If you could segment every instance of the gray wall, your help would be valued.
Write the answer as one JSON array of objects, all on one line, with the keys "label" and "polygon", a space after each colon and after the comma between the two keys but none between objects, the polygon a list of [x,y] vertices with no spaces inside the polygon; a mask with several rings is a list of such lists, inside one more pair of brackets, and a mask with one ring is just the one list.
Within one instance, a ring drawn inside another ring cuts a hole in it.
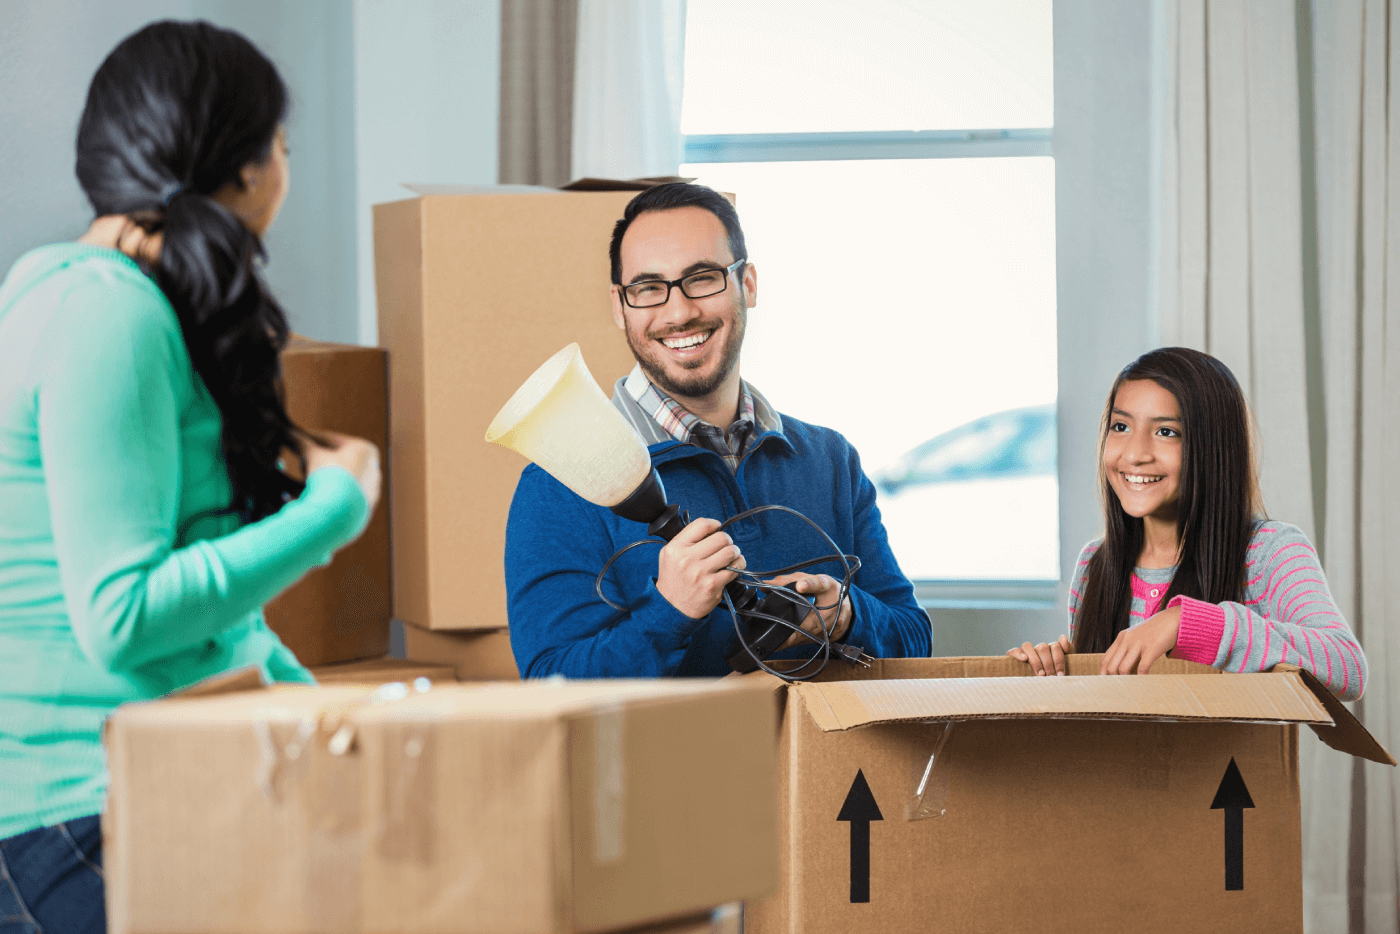
[{"label": "gray wall", "polygon": [[159,18],[202,18],[243,32],[276,62],[292,92],[293,107],[288,126],[292,157],[292,185],[287,204],[267,238],[269,280],[298,332],[321,339],[374,343],[370,203],[405,196],[398,181],[495,181],[499,0],[425,0],[413,3],[367,0],[0,0],[0,164],[8,169],[0,190],[0,272],[31,246],[80,236],[92,217],[73,176],[73,139],[88,81],[105,55],[123,36]]},{"label": "gray wall", "polygon": [[1025,640],[1046,641],[1066,631],[1066,594],[1080,548],[1100,533],[1102,522],[1097,493],[1097,431],[1106,393],[1116,373],[1129,361],[1157,344],[1155,285],[1152,270],[1159,205],[1153,188],[1156,115],[1160,96],[1154,39],[1159,3],[1125,3],[1114,0],[1054,0],[1055,118],[1059,448],[1061,582],[1054,607],[930,609],[936,655],[997,654]]},{"label": "gray wall", "polygon": [[1152,270],[1158,201],[1154,196],[1154,113],[1157,106],[1153,4],[1091,0],[1056,0],[1054,7],[1055,59],[1055,142],[1056,176],[1060,514],[1062,595],[1066,590],[1080,547],[1101,532],[1102,522],[1097,493],[1097,431],[1107,392],[1119,369],[1157,343],[1157,313]]}]

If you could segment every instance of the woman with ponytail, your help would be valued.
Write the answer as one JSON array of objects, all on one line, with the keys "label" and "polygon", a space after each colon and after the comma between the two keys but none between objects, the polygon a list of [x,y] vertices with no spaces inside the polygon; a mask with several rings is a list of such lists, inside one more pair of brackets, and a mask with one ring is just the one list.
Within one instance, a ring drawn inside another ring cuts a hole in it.
[{"label": "woman with ponytail", "polygon": [[127,37],[106,59],[93,78],[78,130],[76,173],[97,217],[80,241],[41,247],[21,257],[0,286],[0,932],[102,931],[104,926],[99,819],[105,785],[100,731],[103,718],[120,703],[156,697],[234,668],[255,665],[269,682],[313,679],[265,625],[260,606],[360,534],[379,496],[378,452],[362,439],[309,436],[290,422],[282,401],[278,360],[289,326],[259,274],[263,237],[287,194],[286,90],[273,65],[241,35],[203,23],[160,22]]},{"label": "woman with ponytail", "polygon": [[1343,700],[1355,700],[1364,690],[1367,668],[1364,653],[1331,597],[1316,551],[1298,527],[1264,517],[1259,497],[1251,415],[1238,383],[1224,363],[1200,351],[1174,347],[1151,351],[1126,366],[1112,386],[1102,420],[1099,457],[1105,534],[1082,550],[1069,593],[1069,635],[1047,645],[1026,643],[1007,654],[1030,663],[1036,675],[1064,674],[1066,652],[1104,653],[1100,674],[1146,673],[1165,654],[1236,672],[1264,672],[1282,661],[1308,669]]}]

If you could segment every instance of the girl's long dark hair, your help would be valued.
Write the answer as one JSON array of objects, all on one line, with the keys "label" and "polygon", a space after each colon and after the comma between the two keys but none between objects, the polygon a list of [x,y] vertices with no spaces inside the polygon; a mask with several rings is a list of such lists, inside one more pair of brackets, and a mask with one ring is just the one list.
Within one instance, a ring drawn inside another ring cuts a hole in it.
[{"label": "girl's long dark hair", "polygon": [[1226,364],[1207,354],[1178,346],[1153,350],[1126,366],[1115,380],[1102,416],[1099,447],[1100,492],[1105,518],[1103,543],[1089,561],[1076,622],[1075,651],[1106,652],[1118,633],[1128,627],[1132,598],[1130,578],[1143,546],[1143,521],[1126,514],[1103,469],[1103,455],[1115,399],[1124,381],[1150,379],[1175,396],[1180,412],[1183,439],[1178,516],[1178,565],[1161,607],[1178,594],[1214,603],[1244,599],[1247,551],[1256,515],[1263,515],[1258,489],[1251,416],[1240,386]]},{"label": "girl's long dark hair", "polygon": [[224,186],[241,184],[240,169],[266,159],[288,108],[288,92],[273,64],[243,36],[201,21],[153,23],[123,40],[104,61],[92,80],[77,136],[76,174],[97,216],[124,215],[145,231],[163,235],[159,257],[148,270],[175,310],[193,366],[222,415],[222,451],[234,494],[228,509],[247,523],[271,514],[303,487],[278,469],[278,458],[285,449],[299,453],[298,430],[288,417],[281,395],[280,354],[290,336],[287,319],[261,279],[257,264],[265,255],[260,238],[210,196]]}]

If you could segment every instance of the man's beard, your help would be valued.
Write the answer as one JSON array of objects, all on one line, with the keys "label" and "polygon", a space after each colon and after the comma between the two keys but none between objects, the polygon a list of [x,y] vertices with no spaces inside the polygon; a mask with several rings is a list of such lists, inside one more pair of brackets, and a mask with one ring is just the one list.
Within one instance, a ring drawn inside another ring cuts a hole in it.
[{"label": "man's beard", "polygon": [[[720,348],[718,366],[708,375],[681,364],[682,374],[673,376],[653,354],[659,356],[666,351],[654,351],[654,338],[644,336],[638,341],[630,327],[626,331],[629,345],[635,358],[650,381],[672,397],[701,398],[715,392],[737,367],[746,326],[746,309],[740,304],[735,310],[732,327],[727,330],[724,346]],[[694,367],[702,365],[698,361]]]}]

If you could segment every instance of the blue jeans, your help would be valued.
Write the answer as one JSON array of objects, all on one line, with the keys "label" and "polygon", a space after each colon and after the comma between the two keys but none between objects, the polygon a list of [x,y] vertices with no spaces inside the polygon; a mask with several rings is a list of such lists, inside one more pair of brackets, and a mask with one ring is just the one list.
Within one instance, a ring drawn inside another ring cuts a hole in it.
[{"label": "blue jeans", "polygon": [[92,815],[0,840],[0,934],[105,934],[106,926],[102,869],[102,844],[99,818]]}]

